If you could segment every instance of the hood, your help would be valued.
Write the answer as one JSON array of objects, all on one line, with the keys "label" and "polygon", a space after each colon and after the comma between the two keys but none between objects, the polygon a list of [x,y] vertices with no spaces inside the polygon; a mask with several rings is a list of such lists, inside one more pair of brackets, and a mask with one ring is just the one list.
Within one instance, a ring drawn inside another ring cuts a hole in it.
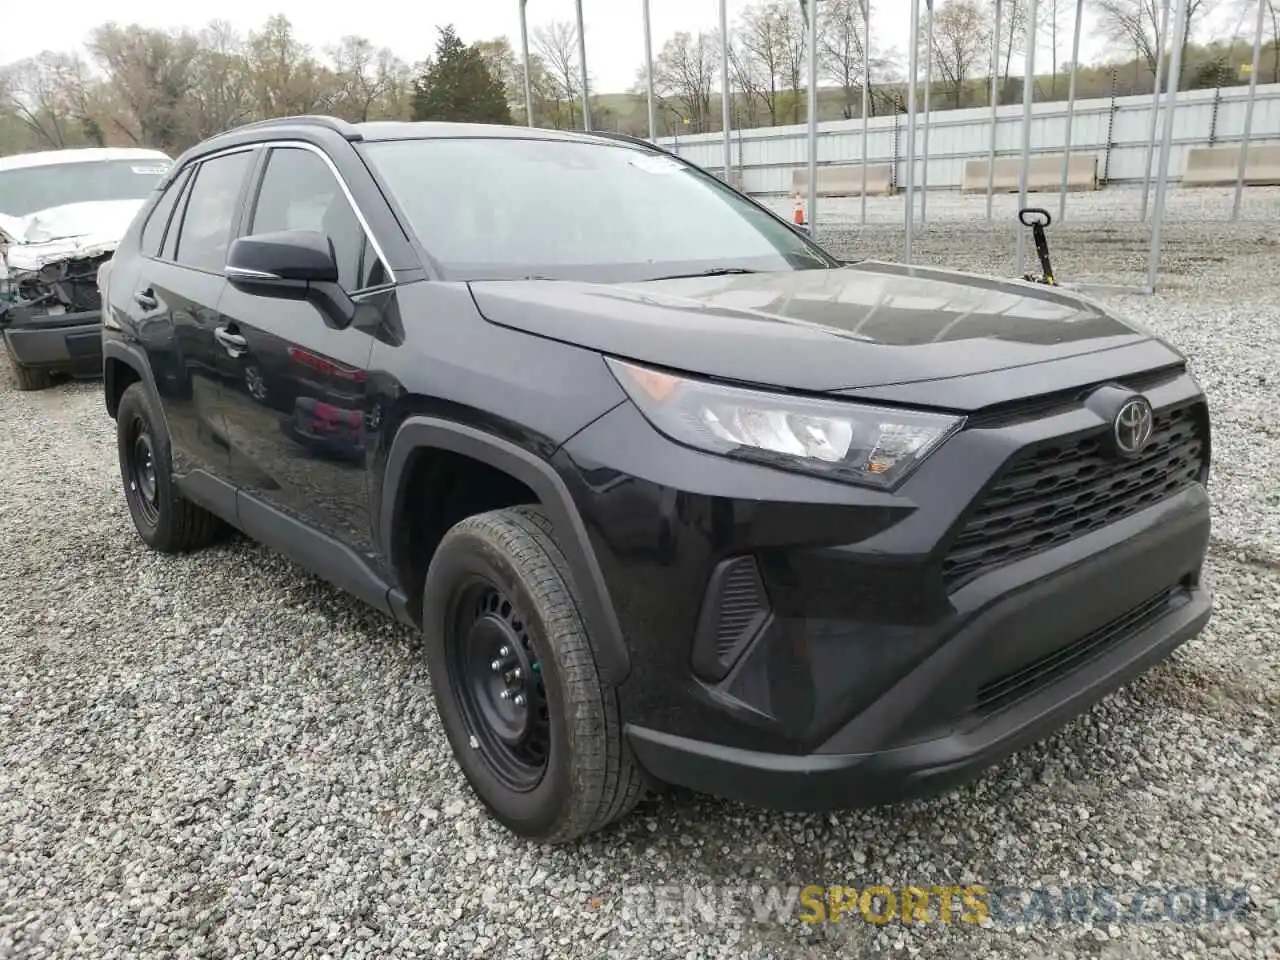
[{"label": "hood", "polygon": [[[835,392],[985,374],[1141,344],[1154,338],[1144,330],[1111,316],[1091,301],[1048,286],[921,267],[866,261],[835,269],[753,274],[621,284],[597,284],[555,281],[483,281],[470,284],[478,309],[489,321],[628,359],[724,379],[811,392]],[[1165,364],[1177,361],[1177,355],[1168,349],[1142,351],[1147,360],[1159,353]]]},{"label": "hood", "polygon": [[0,230],[11,240],[5,256],[11,270],[37,270],[49,263],[72,258],[95,256],[113,250],[118,244],[145,200],[141,199],[76,203],[38,211],[21,218],[0,215]]}]

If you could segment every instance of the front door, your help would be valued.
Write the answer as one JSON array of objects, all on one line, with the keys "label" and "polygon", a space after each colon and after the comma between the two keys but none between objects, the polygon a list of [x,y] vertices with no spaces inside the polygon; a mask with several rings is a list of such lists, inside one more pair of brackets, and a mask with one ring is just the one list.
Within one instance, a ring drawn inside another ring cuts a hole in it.
[{"label": "front door", "polygon": [[[367,556],[373,552],[366,476],[369,400],[365,377],[376,325],[359,320],[343,329],[321,306],[309,301],[259,295],[229,283],[219,305],[219,337],[228,371],[222,379],[233,481],[242,492]],[[363,292],[384,282],[386,276],[333,170],[319,153],[301,146],[278,146],[269,151],[254,206],[248,211],[242,234],[314,229],[328,235],[338,260],[340,285],[358,302],[378,299]],[[376,318],[377,311],[357,311]]]}]

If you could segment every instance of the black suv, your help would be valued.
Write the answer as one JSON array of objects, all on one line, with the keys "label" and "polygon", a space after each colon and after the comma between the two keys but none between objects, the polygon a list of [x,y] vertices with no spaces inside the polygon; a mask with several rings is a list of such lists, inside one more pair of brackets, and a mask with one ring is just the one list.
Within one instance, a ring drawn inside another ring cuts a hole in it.
[{"label": "black suv", "polygon": [[1085,300],[1050,286],[877,262],[840,262],[783,219],[704,172],[645,142],[600,135],[462,124],[366,123],[300,116],[236,128],[186,152],[138,216],[104,275],[105,406],[116,420],[124,491],[141,538],[157,551],[189,550],[234,526],[407,625],[420,628],[439,711],[455,756],[480,799],[514,832],[560,842],[619,819],[651,785],[676,784],[760,805],[801,810],[870,803],[941,789],[1057,727],[1197,634],[1212,612],[1201,574],[1209,536],[1209,419],[1204,395],[1175,349]]}]

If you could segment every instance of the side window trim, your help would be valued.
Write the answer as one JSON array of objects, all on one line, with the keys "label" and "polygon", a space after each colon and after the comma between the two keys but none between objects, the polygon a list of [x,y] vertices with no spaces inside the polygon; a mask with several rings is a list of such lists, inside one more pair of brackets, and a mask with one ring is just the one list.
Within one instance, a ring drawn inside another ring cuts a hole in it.
[{"label": "side window trim", "polygon": [[145,237],[146,231],[169,190],[175,190],[174,200],[167,213],[166,220],[157,245],[153,251],[143,251],[144,256],[153,260],[162,259],[170,229],[179,210],[179,206],[184,200],[188,182],[193,167],[189,165],[178,171],[152,209],[139,236],[140,241]]},{"label": "side window trim", "polygon": [[238,225],[241,221],[246,200],[246,193],[254,175],[260,156],[260,143],[251,143],[220,151],[200,158],[192,165],[192,173],[187,182],[182,200],[183,220],[178,228],[177,239],[171,254],[172,261],[175,265],[211,275],[221,275],[221,271],[211,271],[198,266],[183,263],[178,260],[179,247],[177,241],[181,240],[182,227],[185,223],[185,216],[201,170],[209,162],[242,153],[253,154],[234,201],[235,207],[231,217],[227,239],[228,246],[235,238]]},{"label": "side window trim", "polygon": [[380,261],[387,279],[383,282],[347,292],[350,297],[395,285],[397,281],[394,270],[389,266],[389,261],[345,180],[330,157],[322,149],[304,141],[264,141],[256,146],[262,147],[265,155],[264,161],[259,164],[251,178],[252,199],[246,197],[241,230],[249,230],[256,215],[257,205],[272,153],[280,149],[300,149],[317,155],[325,165],[336,182],[362,231],[366,242]]},{"label": "side window trim", "polygon": [[177,199],[159,251],[158,260],[176,264],[176,245],[185,219],[186,211],[198,170],[201,164],[197,162],[190,165],[181,193]]}]

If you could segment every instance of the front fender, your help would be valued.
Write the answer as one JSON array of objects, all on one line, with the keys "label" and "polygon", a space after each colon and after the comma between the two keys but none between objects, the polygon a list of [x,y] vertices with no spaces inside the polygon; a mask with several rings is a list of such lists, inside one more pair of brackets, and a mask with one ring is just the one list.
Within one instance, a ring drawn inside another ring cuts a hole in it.
[{"label": "front fender", "polygon": [[423,448],[442,449],[478,460],[515,478],[533,490],[555,527],[558,543],[565,556],[574,579],[602,679],[616,687],[629,674],[629,654],[604,577],[578,511],[563,480],[549,463],[532,453],[508,441],[463,424],[427,416],[410,416],[401,424],[391,444],[386,465],[383,489],[391,494],[383,497],[378,520],[381,544],[392,543],[394,526],[405,496],[405,471],[413,452]]}]

